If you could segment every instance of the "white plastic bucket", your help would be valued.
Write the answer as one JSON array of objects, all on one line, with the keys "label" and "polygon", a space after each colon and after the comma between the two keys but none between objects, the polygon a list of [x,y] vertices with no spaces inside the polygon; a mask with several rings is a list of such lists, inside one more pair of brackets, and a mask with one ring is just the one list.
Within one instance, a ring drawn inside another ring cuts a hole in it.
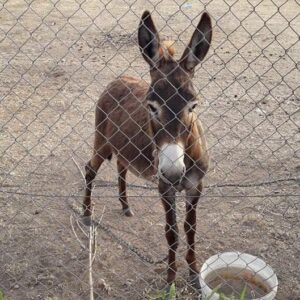
[{"label": "white plastic bucket", "polygon": [[[226,253],[217,254],[209,258],[203,265],[200,272],[200,281],[202,292],[202,299],[204,300],[212,295],[212,289],[207,285],[206,280],[208,276],[212,274],[218,270],[223,269],[227,267],[250,271],[251,272],[258,275],[262,280],[264,284],[270,291],[269,293],[262,297],[253,300],[274,300],[277,292],[278,280],[276,275],[270,266],[266,264],[263,260],[255,256],[249,254],[237,252],[224,252]],[[218,300],[220,294],[216,293],[209,299],[214,300]]]}]

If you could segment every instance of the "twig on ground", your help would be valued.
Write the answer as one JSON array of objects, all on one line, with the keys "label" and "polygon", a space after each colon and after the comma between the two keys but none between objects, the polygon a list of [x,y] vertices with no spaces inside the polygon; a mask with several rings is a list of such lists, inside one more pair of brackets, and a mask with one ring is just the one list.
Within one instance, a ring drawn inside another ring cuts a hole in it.
[{"label": "twig on ground", "polygon": [[79,165],[72,155],[71,154],[71,158],[74,163],[79,171],[83,179],[85,180],[85,178],[84,174],[81,169]]},{"label": "twig on ground", "polygon": [[[96,235],[98,227],[100,224],[104,215],[105,209],[105,205],[104,207],[101,216],[98,222],[93,222],[92,218],[92,223],[89,227],[89,278],[90,296],[90,300],[94,300],[94,290],[93,271],[93,263],[95,259],[97,249],[96,244],[97,246],[96,239]],[[93,217],[93,211],[92,213],[91,217],[92,215]]]},{"label": "twig on ground", "polygon": [[95,223],[97,224],[93,227],[95,227],[94,242],[94,252],[92,260],[93,263],[94,260],[96,255],[97,247],[96,238],[97,230],[102,221],[106,208],[106,206],[104,206],[102,212],[101,216],[98,222]]},{"label": "twig on ground", "polygon": [[85,250],[86,248],[79,238],[77,234],[73,225],[73,216],[71,213],[70,218],[70,222],[73,233],[79,243],[81,247],[81,248]]},{"label": "twig on ground", "polygon": [[89,286],[90,296],[90,300],[94,300],[94,285],[92,272],[93,258],[92,251],[93,253],[92,247],[93,249],[93,243],[94,239],[93,237],[95,233],[95,229],[93,224],[90,226],[89,227],[89,264]]},{"label": "twig on ground", "polygon": [[82,225],[83,225],[81,221],[78,219],[76,221],[78,227],[83,234],[88,238],[89,237],[87,232],[86,234],[84,227],[83,229]]}]

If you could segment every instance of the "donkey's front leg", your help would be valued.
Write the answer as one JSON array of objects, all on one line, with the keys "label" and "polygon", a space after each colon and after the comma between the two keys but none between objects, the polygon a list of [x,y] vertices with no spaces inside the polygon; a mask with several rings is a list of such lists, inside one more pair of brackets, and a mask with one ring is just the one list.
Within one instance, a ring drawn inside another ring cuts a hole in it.
[{"label": "donkey's front leg", "polygon": [[159,185],[159,190],[162,200],[163,205],[166,213],[166,221],[165,232],[167,241],[169,246],[168,259],[167,282],[169,286],[175,281],[177,269],[176,264],[176,252],[178,245],[178,229],[176,219],[175,193],[176,193],[175,189],[171,186],[165,183],[160,180]]},{"label": "donkey's front leg", "polygon": [[188,248],[186,256],[186,260],[189,266],[189,271],[191,282],[194,288],[198,290],[201,290],[199,279],[199,269],[197,265],[195,251],[195,244],[196,222],[196,207],[202,191],[202,182],[200,182],[197,188],[194,188],[186,191],[186,219],[184,225],[185,232],[187,238]]}]

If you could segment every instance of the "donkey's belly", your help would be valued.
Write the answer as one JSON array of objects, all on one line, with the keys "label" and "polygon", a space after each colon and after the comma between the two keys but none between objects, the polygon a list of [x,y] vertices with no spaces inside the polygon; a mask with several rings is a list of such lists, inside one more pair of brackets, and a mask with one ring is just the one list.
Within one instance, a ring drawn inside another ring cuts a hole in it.
[{"label": "donkey's belly", "polygon": [[135,166],[131,164],[128,168],[130,171],[132,173],[138,177],[141,178],[142,176],[142,178],[152,182],[157,182],[157,178],[156,176],[157,172],[155,167],[151,166],[147,168],[143,169],[137,169],[141,166]]},{"label": "donkey's belly", "polygon": [[119,153],[114,152],[120,162],[129,169],[129,171],[136,175],[137,177],[141,177],[147,180],[153,181],[157,171],[152,154],[152,149],[145,151],[137,150],[134,145],[130,145],[125,146],[124,150],[119,151]]},{"label": "donkey's belly", "polygon": [[152,140],[149,135],[145,130],[145,120],[128,118],[127,120],[123,120],[123,122],[115,121],[114,125],[110,125],[110,132],[108,132],[108,140],[113,152],[117,156],[119,161],[133,173],[139,177],[143,177],[150,180],[152,176],[156,174],[156,169],[153,155],[152,155],[155,148]]}]

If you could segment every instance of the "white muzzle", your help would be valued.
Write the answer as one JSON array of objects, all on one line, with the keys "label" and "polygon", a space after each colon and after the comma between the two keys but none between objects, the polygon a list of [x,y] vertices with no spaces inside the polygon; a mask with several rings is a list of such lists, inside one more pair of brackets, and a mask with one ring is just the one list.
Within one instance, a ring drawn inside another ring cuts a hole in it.
[{"label": "white muzzle", "polygon": [[185,173],[186,169],[184,162],[184,146],[180,143],[177,144],[173,143],[171,144],[164,144],[158,152],[158,162],[159,160],[158,169],[158,174],[161,179],[167,183],[175,184],[180,182]]}]

